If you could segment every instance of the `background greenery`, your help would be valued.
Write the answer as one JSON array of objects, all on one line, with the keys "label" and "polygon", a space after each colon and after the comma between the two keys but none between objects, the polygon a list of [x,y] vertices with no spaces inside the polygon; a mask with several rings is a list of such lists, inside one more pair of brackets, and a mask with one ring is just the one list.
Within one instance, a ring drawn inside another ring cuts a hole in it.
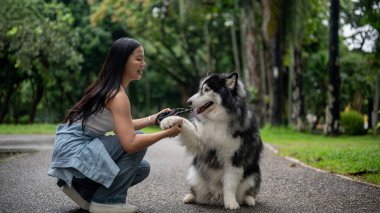
[{"label": "background greenery", "polygon": [[[195,0],[191,1],[174,0],[127,1],[121,0],[2,0],[0,14],[0,123],[56,123],[62,121],[66,112],[81,96],[86,87],[95,79],[112,42],[123,36],[133,37],[141,41],[144,46],[149,65],[142,80],[131,84],[128,90],[132,105],[133,117],[145,116],[166,107],[186,107],[186,99],[196,91],[199,80],[209,72],[238,72],[252,94],[251,103],[255,105],[260,125],[291,125],[300,130],[321,131],[335,119],[339,122],[339,113],[328,116],[331,100],[338,100],[338,105],[334,106],[338,112],[354,110],[364,115],[366,129],[358,132],[376,132],[378,120],[380,66],[379,53],[380,4],[378,0],[359,1],[339,0],[284,1],[278,0]],[[339,3],[339,26],[335,29],[329,24],[334,22],[331,3]],[[331,32],[340,31],[338,44],[331,43]],[[338,63],[338,69],[330,69],[328,65],[334,56]],[[331,94],[329,89],[338,84],[340,95]],[[334,55],[328,49],[335,44],[339,49],[339,53]],[[342,132],[345,126],[334,125]],[[347,28],[351,28],[350,33],[344,33]],[[339,78],[331,81],[331,75]],[[325,128],[327,134],[331,133]]]},{"label": "background greenery", "polygon": [[298,132],[293,129],[285,128],[270,128],[266,127],[261,130],[261,136],[264,141],[274,145],[279,151],[279,155],[293,157],[311,166],[335,173],[344,175],[359,179],[368,182],[380,185],[380,137],[371,135],[361,136],[352,136],[330,137],[322,135],[318,135]]},{"label": "background greenery", "polygon": [[[87,86],[94,81],[112,42],[123,36],[134,37],[143,44],[148,64],[141,81],[132,83],[127,91],[132,104],[132,113],[135,118],[155,113],[163,108],[186,107],[186,100],[197,90],[198,82],[209,72],[237,72],[251,94],[250,104],[254,105],[259,123],[262,128],[263,140],[275,145],[282,155],[295,157],[313,166],[333,172],[358,177],[366,181],[379,184],[380,139],[367,133],[376,134],[379,128],[380,66],[380,0],[355,1],[351,0],[310,0],[306,1],[260,0],[155,0],[139,1],[105,0],[2,0],[0,10],[0,134],[41,133],[53,134],[57,123],[62,121],[67,110],[79,100]],[[268,128],[285,125],[291,128]],[[154,128],[143,130],[147,132],[158,131]]]}]

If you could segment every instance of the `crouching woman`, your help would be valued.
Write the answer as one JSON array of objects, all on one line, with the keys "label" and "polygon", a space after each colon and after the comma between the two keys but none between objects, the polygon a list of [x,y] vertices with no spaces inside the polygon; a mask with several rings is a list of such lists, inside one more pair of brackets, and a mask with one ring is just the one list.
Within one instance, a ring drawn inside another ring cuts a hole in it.
[{"label": "crouching woman", "polygon": [[[58,179],[57,185],[76,203],[83,209],[93,212],[137,212],[137,207],[127,202],[127,196],[128,188],[142,181],[148,176],[150,169],[149,163],[143,159],[148,147],[164,138],[177,136],[181,132],[180,123],[166,130],[151,134],[138,134],[138,130],[156,123],[156,118],[159,113],[144,118],[132,119],[130,102],[125,90],[131,81],[140,80],[146,65],[143,46],[136,40],[129,38],[120,38],[113,43],[108,53],[99,75],[93,84],[89,86],[84,95],[68,112],[64,121],[57,129],[52,158],[51,168],[47,174]],[[108,136],[104,134],[111,131],[115,132],[114,136]],[[167,109],[160,112],[171,110]]]}]

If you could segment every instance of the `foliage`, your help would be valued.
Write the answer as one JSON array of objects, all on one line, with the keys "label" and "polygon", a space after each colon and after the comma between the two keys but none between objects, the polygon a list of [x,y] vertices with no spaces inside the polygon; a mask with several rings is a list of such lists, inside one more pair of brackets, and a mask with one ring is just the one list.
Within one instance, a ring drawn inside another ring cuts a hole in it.
[{"label": "foliage", "polygon": [[[17,96],[13,95],[12,99],[8,99],[12,92],[10,89],[16,89],[22,87],[28,87],[31,94],[24,104],[32,110],[29,113],[29,122],[33,122],[35,111],[42,98],[44,92],[52,90],[59,84],[65,90],[70,90],[70,84],[67,83],[74,79],[78,73],[82,59],[81,55],[75,48],[77,40],[77,36],[76,32],[72,30],[71,26],[74,20],[69,10],[63,4],[54,2],[46,3],[40,0],[25,1],[25,0],[15,1],[6,0],[2,2],[0,24],[0,47],[5,54],[0,54],[0,61],[6,65],[1,67],[1,77],[8,80],[6,84],[1,84],[0,91],[3,97],[2,104],[4,111],[11,101],[12,106],[10,110],[23,110],[18,108],[18,104],[24,102],[19,99],[27,97],[25,95]],[[13,111],[14,115],[22,114],[19,111]],[[18,118],[14,117],[16,123]]]},{"label": "foliage", "polygon": [[348,135],[358,135],[363,134],[365,133],[364,128],[364,119],[363,115],[356,111],[344,111],[346,112],[341,112],[340,116],[343,129],[344,133]]},{"label": "foliage", "polygon": [[[128,4],[121,0],[113,1],[103,1],[99,4],[94,3],[93,7],[97,8],[93,14],[91,19],[93,24],[98,24],[104,22],[108,17],[115,23],[122,23],[129,29],[129,33],[134,37],[142,41],[147,50],[147,58],[150,63],[150,68],[159,73],[164,74],[176,82],[182,95],[182,99],[186,99],[192,92],[196,91],[200,78],[204,76],[207,71],[228,72],[234,69],[231,65],[233,65],[229,37],[224,35],[229,35],[229,28],[227,23],[232,23],[234,12],[234,1],[215,2],[189,1],[146,1],[128,2]],[[207,64],[211,64],[210,70],[206,70]],[[207,37],[207,33],[211,34]]]},{"label": "foliage", "polygon": [[[290,67],[293,62],[292,49],[299,48],[302,54],[301,61],[306,112],[319,116],[324,114],[328,81],[327,68],[328,28],[328,0],[297,1],[291,4],[284,4],[280,1],[272,1],[271,15],[282,18],[265,23],[268,14],[263,9],[263,4],[269,2],[265,0],[218,1],[152,0],[148,1],[98,0],[57,1],[53,0],[20,0],[16,1],[4,0],[0,9],[0,80],[0,122],[12,123],[45,122],[58,122],[62,120],[65,113],[81,96],[86,88],[95,78],[112,42],[122,36],[134,37],[143,43],[148,63],[142,80],[131,84],[128,90],[132,105],[133,116],[138,117],[153,113],[163,108],[185,106],[187,98],[197,90],[199,81],[208,71],[223,72],[241,70],[241,79],[247,81],[246,60],[245,55],[247,48],[244,43],[247,38],[241,23],[246,19],[251,22],[257,48],[260,53],[257,58],[265,72],[262,80],[267,90],[265,95],[267,110],[273,103],[268,87],[272,84],[268,78],[272,71],[272,59],[267,56],[272,50],[263,39],[266,29],[273,39],[278,24],[284,27],[282,36],[284,65]],[[376,74],[379,70],[378,49],[374,48],[372,53],[365,53],[359,48],[352,50],[340,45],[341,93],[342,106],[351,105],[354,109],[367,114],[373,101]],[[379,14],[376,0],[360,1],[342,0],[342,23],[367,30],[356,34],[368,40],[373,39],[378,47]],[[286,91],[285,86],[289,77],[285,76],[281,90],[282,95],[290,95]],[[244,16],[246,10],[253,10],[254,18]],[[258,102],[259,93],[253,90],[254,103]],[[350,38],[341,38],[341,43]],[[288,105],[282,104],[283,111]],[[360,28],[368,25],[372,28]]]},{"label": "foliage", "polygon": [[[354,109],[359,111],[368,109],[364,102],[364,97],[371,97],[373,93],[374,87],[374,78],[373,71],[369,64],[370,58],[370,54],[366,54],[360,53],[356,51],[349,51],[345,48],[341,48],[342,55],[340,59],[341,77],[341,98],[343,106],[351,105]],[[360,100],[356,99],[360,98]]]}]

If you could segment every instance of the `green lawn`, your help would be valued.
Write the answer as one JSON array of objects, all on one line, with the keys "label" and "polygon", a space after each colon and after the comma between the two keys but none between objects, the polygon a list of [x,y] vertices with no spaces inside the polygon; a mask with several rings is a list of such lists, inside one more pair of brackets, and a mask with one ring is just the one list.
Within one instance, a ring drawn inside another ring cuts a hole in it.
[{"label": "green lawn", "polygon": [[[335,137],[296,132],[288,128],[262,128],[261,133],[263,141],[272,144],[278,149],[281,156],[288,156],[296,158],[305,163],[314,167],[328,171],[353,177],[368,182],[380,185],[380,136],[375,137],[370,135],[358,136],[343,136]],[[0,134],[55,134],[56,124],[36,124],[34,125],[0,125]],[[159,127],[150,127],[142,130],[145,134],[159,131]]]},{"label": "green lawn", "polygon": [[0,127],[0,134],[54,134],[56,129],[56,126],[59,124],[43,124],[23,125],[3,124],[1,124]]},{"label": "green lawn", "polygon": [[261,136],[264,141],[273,145],[278,149],[281,156],[288,156],[293,157],[311,166],[335,173],[350,176],[368,182],[380,185],[380,136],[375,137],[370,135],[358,136],[342,136],[336,137],[320,135],[316,135],[307,133],[302,133],[286,128],[263,128],[261,131]]},{"label": "green lawn", "polygon": [[[15,125],[1,124],[0,127],[0,134],[55,134],[56,128],[58,124],[43,124],[23,125]],[[145,133],[151,133],[156,132],[160,130],[158,126],[156,127],[148,127],[141,130]]]}]

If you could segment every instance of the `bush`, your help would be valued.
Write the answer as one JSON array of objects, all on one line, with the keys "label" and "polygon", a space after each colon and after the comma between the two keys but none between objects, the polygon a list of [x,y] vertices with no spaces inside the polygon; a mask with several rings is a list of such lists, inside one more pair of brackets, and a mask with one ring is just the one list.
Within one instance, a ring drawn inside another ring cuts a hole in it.
[{"label": "bush", "polygon": [[341,118],[341,124],[343,128],[343,132],[348,135],[358,135],[363,134],[365,133],[364,124],[364,119],[363,115],[359,112],[355,111],[349,111],[345,112],[341,112],[340,116]]}]

